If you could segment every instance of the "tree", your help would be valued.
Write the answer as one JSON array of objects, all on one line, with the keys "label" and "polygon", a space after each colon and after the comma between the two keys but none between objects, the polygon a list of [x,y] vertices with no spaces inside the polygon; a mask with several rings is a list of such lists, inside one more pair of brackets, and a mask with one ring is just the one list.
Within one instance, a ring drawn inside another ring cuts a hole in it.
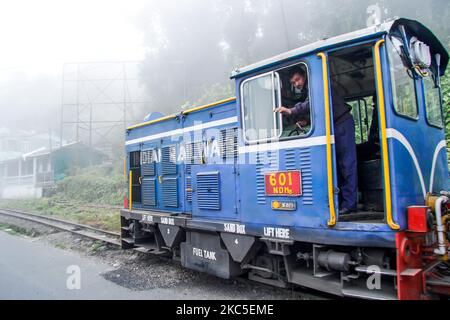
[{"label": "tree", "polygon": [[187,0],[159,2],[153,0],[142,14],[140,24],[145,36],[148,53],[142,68],[142,77],[153,103],[151,110],[164,110],[164,112],[174,112],[179,110],[181,105],[194,105],[206,102],[207,98],[222,97],[230,86],[229,74],[231,70],[312,42],[366,27],[368,18],[368,6],[377,5],[381,11],[381,22],[399,16],[419,20],[431,29],[446,45],[450,40],[450,27],[447,22],[450,17],[448,0],[412,0],[408,1],[366,0],[357,1],[337,0],[314,1],[310,0],[201,0],[191,1]]}]

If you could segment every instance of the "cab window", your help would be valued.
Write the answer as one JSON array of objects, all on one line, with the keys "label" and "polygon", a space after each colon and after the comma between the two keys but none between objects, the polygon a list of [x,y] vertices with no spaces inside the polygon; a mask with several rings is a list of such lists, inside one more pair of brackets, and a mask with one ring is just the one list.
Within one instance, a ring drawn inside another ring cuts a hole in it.
[{"label": "cab window", "polygon": [[274,112],[278,104],[279,96],[279,76],[273,72],[257,76],[244,81],[241,86],[241,91],[244,137],[247,142],[252,142],[261,141],[278,138],[281,133],[281,119],[279,115]]},{"label": "cab window", "polygon": [[426,111],[426,115],[427,119],[430,124],[435,126],[442,127],[443,123],[442,119],[441,106],[439,87],[435,86],[435,83],[431,77],[431,72],[430,75],[423,78],[424,89],[425,97]]},{"label": "cab window", "polygon": [[292,115],[283,114],[282,119],[283,128],[281,136],[282,139],[292,138],[302,136],[306,136],[310,133],[312,126],[312,115],[309,82],[309,76],[307,66],[304,62],[278,70],[277,72],[280,78],[281,106],[295,111]]},{"label": "cab window", "polygon": [[241,86],[242,109],[245,141],[250,142],[270,140],[287,139],[301,136],[305,136],[310,133],[312,125],[312,114],[310,104],[310,95],[308,81],[308,71],[305,62],[290,66],[275,71],[254,77],[244,81]]},{"label": "cab window", "polygon": [[408,72],[404,64],[400,55],[401,45],[401,41],[395,37],[391,37],[387,43],[388,53],[389,57],[391,78],[394,108],[397,113],[411,118],[416,119],[418,115],[414,79]]},{"label": "cab window", "polygon": [[355,140],[356,144],[361,144],[369,141],[369,138],[373,130],[374,124],[373,120],[378,121],[378,119],[373,119],[376,111],[375,108],[375,102],[372,96],[367,96],[352,100],[354,99],[345,102],[351,107],[351,112],[354,119],[355,125]]}]

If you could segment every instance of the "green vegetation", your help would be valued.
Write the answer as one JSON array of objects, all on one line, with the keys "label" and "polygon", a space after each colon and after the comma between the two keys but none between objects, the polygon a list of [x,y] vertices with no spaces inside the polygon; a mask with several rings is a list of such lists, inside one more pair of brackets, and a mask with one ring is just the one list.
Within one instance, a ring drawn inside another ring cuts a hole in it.
[{"label": "green vegetation", "polygon": [[9,224],[6,224],[0,223],[0,230],[6,232],[11,235],[16,235],[21,234],[19,235],[34,236],[37,234],[34,232],[24,228]]},{"label": "green vegetation", "polygon": [[103,245],[104,247],[104,243],[101,241],[96,241],[91,245],[90,250],[91,253],[96,253]]},{"label": "green vegetation", "polygon": [[47,197],[39,199],[13,200],[0,200],[0,206],[4,208],[25,210],[25,211],[54,216],[99,228],[115,231],[120,230],[120,224],[119,209],[126,191],[125,183],[125,179],[118,171],[121,165],[114,166],[97,166],[73,171],[70,175],[58,182],[53,194]]},{"label": "green vegetation", "polygon": [[63,250],[67,248],[66,247],[65,245],[60,243],[56,243],[55,246],[55,247]]},{"label": "green vegetation", "polygon": [[[108,166],[97,166],[79,170],[61,180],[57,184],[56,192],[52,198],[53,200],[62,202],[71,201],[100,205],[111,205],[116,206],[122,204],[125,193],[125,180],[122,174]],[[123,166],[119,164],[118,167],[120,168]]]},{"label": "green vegetation", "polygon": [[23,210],[27,212],[31,212],[58,217],[67,220],[103,229],[114,231],[118,231],[120,227],[119,207],[104,207],[93,204],[74,201],[59,202],[54,200],[58,196],[53,196],[55,197],[36,199],[16,200],[0,200],[0,206],[3,208]]}]

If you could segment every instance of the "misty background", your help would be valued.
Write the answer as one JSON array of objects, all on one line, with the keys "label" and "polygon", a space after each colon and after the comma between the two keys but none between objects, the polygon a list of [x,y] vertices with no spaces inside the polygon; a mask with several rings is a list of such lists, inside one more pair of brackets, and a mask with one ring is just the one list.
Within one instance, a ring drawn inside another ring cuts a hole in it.
[{"label": "misty background", "polygon": [[366,27],[375,10],[383,22],[397,16],[419,20],[433,31],[446,47],[450,47],[450,2],[446,0],[355,1],[341,0],[325,1],[299,0],[144,0],[124,1],[50,0],[20,1],[3,1],[0,5],[0,138],[21,137],[28,141],[37,141],[21,147],[17,142],[0,144],[0,151],[30,151],[43,145],[50,148],[79,140],[102,150],[113,158],[123,157],[124,126],[142,121],[145,115],[155,110],[164,114],[176,112],[185,108],[214,101],[236,95],[229,75],[233,69],[315,41]]}]

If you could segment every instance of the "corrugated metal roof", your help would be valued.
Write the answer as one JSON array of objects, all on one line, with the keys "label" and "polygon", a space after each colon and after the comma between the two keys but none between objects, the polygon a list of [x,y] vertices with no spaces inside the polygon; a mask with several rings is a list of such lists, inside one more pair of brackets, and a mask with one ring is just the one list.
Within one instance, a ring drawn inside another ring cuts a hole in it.
[{"label": "corrugated metal roof", "polygon": [[24,159],[28,157],[36,157],[42,155],[49,154],[50,152],[50,150],[49,149],[45,147],[42,147],[40,148],[25,154],[23,154],[23,157]]},{"label": "corrugated metal roof", "polygon": [[82,144],[81,140],[77,142],[74,142],[66,144],[61,147],[57,146],[53,148],[50,151],[50,149],[46,147],[42,147],[27,153],[15,152],[10,151],[0,152],[0,162],[4,162],[13,160],[17,160],[21,159],[25,160],[29,158],[37,157],[49,154],[52,152],[65,149],[65,148],[80,144],[81,146]]}]

